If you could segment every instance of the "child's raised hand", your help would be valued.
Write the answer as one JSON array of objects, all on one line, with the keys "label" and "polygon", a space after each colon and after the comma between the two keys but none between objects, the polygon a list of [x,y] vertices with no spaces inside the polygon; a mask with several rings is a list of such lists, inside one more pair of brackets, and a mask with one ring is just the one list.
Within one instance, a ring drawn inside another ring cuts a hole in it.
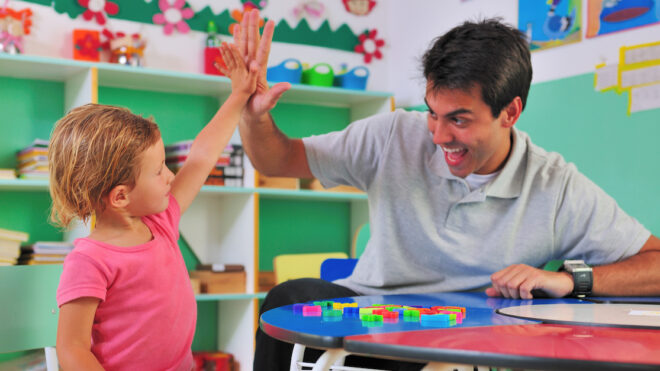
[{"label": "child's raised hand", "polygon": [[216,63],[216,67],[225,75],[231,79],[232,93],[244,94],[250,96],[255,92],[257,80],[259,73],[259,67],[256,61],[251,62],[249,66],[246,66],[243,58],[236,45],[223,42],[219,49],[224,62],[224,66]]}]

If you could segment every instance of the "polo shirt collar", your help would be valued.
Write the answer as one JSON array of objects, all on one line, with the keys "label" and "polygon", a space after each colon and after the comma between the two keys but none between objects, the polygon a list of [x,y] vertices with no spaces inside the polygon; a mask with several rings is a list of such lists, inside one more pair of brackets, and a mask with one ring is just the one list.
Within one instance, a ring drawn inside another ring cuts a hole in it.
[{"label": "polo shirt collar", "polygon": [[[486,185],[485,192],[487,196],[503,198],[514,198],[519,196],[522,190],[524,175],[524,169],[522,164],[527,147],[526,141],[514,127],[512,130],[513,143],[512,144],[512,150],[507,162],[498,175],[490,184]],[[436,145],[436,150],[429,160],[428,165],[432,172],[441,177],[459,181],[464,181],[464,179],[454,176],[450,171],[445,159],[442,149]]]}]

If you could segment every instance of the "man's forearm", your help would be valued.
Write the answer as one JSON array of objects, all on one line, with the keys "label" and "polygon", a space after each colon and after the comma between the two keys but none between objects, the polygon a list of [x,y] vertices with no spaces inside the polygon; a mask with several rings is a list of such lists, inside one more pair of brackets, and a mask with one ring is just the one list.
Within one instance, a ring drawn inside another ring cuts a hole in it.
[{"label": "man's forearm", "polygon": [[597,296],[651,296],[660,295],[660,251],[645,251],[633,256],[623,261],[616,263],[593,268],[593,284],[592,295]]},{"label": "man's forearm", "polygon": [[293,141],[278,129],[273,120],[271,114],[264,114],[259,119],[255,119],[242,115],[239,125],[239,129],[244,149],[252,164],[257,170],[265,175],[272,176],[285,176]]}]

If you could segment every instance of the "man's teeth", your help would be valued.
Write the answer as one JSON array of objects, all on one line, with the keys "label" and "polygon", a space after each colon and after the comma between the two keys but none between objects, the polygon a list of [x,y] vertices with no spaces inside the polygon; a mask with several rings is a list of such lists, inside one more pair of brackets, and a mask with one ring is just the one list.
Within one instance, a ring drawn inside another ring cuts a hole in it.
[{"label": "man's teeth", "polygon": [[451,149],[443,147],[441,148],[446,152],[453,153],[462,151],[464,150],[460,148],[452,149]]}]

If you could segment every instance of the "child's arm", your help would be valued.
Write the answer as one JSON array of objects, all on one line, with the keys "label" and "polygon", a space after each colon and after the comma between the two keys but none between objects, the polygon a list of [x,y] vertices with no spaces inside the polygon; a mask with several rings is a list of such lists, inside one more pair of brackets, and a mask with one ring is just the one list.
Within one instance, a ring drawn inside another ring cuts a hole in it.
[{"label": "child's arm", "polygon": [[197,135],[186,161],[177,174],[172,184],[171,192],[178,202],[183,213],[192,202],[198,193],[228,142],[237,126],[242,111],[250,97],[256,89],[256,83],[259,72],[259,66],[254,62],[247,68],[236,46],[224,43],[220,47],[222,57],[227,68],[220,66],[221,71],[231,78],[232,92],[205,128]]},{"label": "child's arm", "polygon": [[100,300],[96,298],[87,297],[83,297],[67,303],[61,306],[59,315],[56,346],[56,350],[59,363],[64,370],[104,370],[91,351],[91,338],[94,316]]}]

